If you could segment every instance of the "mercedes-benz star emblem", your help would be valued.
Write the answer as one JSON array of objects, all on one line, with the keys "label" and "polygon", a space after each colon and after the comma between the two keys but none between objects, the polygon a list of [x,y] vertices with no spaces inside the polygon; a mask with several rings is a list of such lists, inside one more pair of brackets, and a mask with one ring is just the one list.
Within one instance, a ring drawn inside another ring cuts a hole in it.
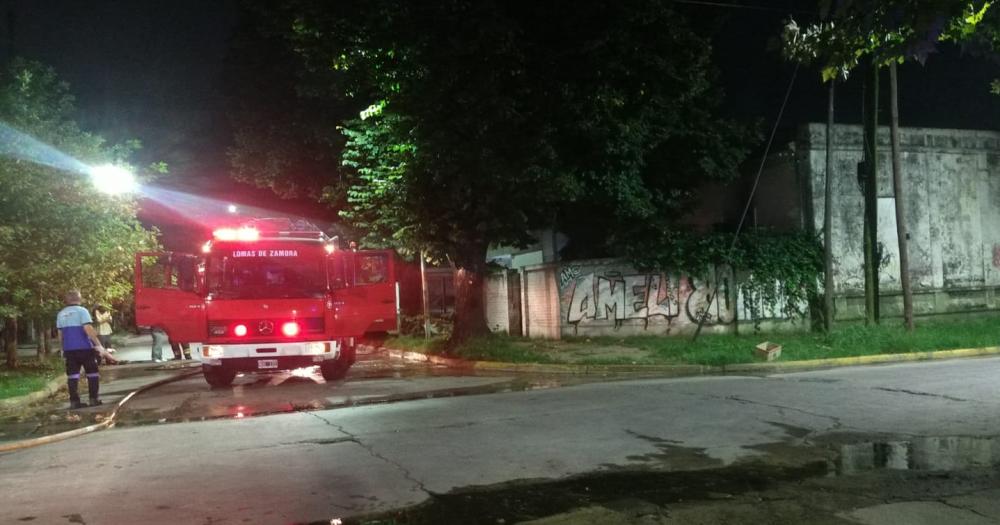
[{"label": "mercedes-benz star emblem", "polygon": [[267,335],[273,333],[274,326],[273,322],[266,320],[258,322],[258,331],[260,334]]}]

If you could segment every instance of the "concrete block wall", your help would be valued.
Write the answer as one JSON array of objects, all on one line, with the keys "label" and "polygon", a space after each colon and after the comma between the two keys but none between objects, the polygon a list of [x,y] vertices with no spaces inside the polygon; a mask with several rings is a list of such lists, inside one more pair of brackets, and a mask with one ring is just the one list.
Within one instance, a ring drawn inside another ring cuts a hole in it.
[{"label": "concrete block wall", "polygon": [[509,293],[508,286],[508,277],[506,271],[489,274],[484,280],[484,301],[486,321],[491,331],[498,333],[510,333],[510,324],[511,318],[508,297]]},{"label": "concrete block wall", "polygon": [[[716,269],[703,278],[667,273],[642,273],[620,259],[596,259],[561,263],[559,275],[559,291],[561,331],[563,335],[595,336],[602,335],[665,335],[694,332],[701,315],[708,310],[703,327],[703,332],[731,332],[743,325],[752,330],[749,313],[735,283],[736,278],[728,268]],[[779,310],[760,307],[767,328],[806,328],[806,321],[791,323]],[[712,294],[716,297],[709,303]]]},{"label": "concrete block wall", "polygon": [[[901,133],[901,161],[905,190],[906,220],[909,232],[910,277],[913,285],[916,313],[924,315],[1000,310],[996,289],[1000,288],[1000,132],[919,128],[902,128]],[[864,315],[862,235],[863,199],[857,180],[857,163],[861,161],[862,129],[858,126],[836,126],[834,133],[833,212],[834,275],[838,319],[858,319]],[[883,316],[901,314],[898,246],[888,127],[879,129],[878,140],[878,239],[884,254],[879,278]],[[797,164],[806,197],[806,223],[822,232],[825,185],[825,124],[811,124],[801,128],[797,144]]]},{"label": "concrete block wall", "polygon": [[[743,296],[737,296],[733,273],[724,267],[703,278],[664,273],[641,273],[619,259],[595,259],[529,267],[520,274],[512,271],[493,273],[484,280],[484,299],[488,326],[495,332],[521,335],[521,315],[526,319],[523,326],[528,337],[554,339],[570,336],[690,334],[695,330],[700,315],[708,309],[703,331],[707,333],[731,332],[739,329],[754,330]],[[779,309],[760,306],[762,328],[804,330],[808,325],[805,319],[788,319]],[[718,294],[709,308],[709,296],[714,293]]]}]

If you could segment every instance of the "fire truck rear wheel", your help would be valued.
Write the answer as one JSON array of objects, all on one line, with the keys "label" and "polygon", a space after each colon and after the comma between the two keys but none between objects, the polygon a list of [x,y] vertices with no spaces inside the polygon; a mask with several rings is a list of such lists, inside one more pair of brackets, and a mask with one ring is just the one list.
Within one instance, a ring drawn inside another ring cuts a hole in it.
[{"label": "fire truck rear wheel", "polygon": [[234,379],[236,374],[235,370],[226,369],[220,366],[215,366],[203,365],[203,374],[206,381],[213,387],[223,387],[230,386]]}]

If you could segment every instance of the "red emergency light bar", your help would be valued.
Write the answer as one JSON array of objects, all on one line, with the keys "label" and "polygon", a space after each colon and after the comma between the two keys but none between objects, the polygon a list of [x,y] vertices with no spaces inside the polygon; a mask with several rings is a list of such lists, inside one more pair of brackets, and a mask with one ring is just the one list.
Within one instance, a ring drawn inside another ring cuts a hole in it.
[{"label": "red emergency light bar", "polygon": [[251,228],[240,228],[236,229],[230,228],[222,228],[214,231],[212,236],[216,239],[222,241],[256,241],[260,239],[260,234],[258,230]]}]

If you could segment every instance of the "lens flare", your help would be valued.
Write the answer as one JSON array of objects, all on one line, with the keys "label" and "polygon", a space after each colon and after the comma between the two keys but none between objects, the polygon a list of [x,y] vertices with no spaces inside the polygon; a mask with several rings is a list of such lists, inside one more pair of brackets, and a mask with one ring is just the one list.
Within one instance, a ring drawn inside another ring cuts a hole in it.
[{"label": "lens flare", "polygon": [[116,195],[133,192],[136,188],[136,182],[132,173],[124,168],[119,166],[108,164],[96,166],[89,169],[89,174],[94,185],[101,192],[113,195]]},{"label": "lens flare", "polygon": [[0,156],[4,156],[27,161],[61,170],[74,172],[85,175],[89,174],[90,167],[73,157],[64,153],[59,150],[5,124],[0,123]]},{"label": "lens flare", "polygon": [[110,194],[121,194],[136,191],[138,187],[133,174],[123,167],[109,164],[97,166],[90,166],[50,145],[46,144],[31,136],[0,122],[0,156],[22,160],[68,172],[72,172],[89,177],[97,190]]}]

